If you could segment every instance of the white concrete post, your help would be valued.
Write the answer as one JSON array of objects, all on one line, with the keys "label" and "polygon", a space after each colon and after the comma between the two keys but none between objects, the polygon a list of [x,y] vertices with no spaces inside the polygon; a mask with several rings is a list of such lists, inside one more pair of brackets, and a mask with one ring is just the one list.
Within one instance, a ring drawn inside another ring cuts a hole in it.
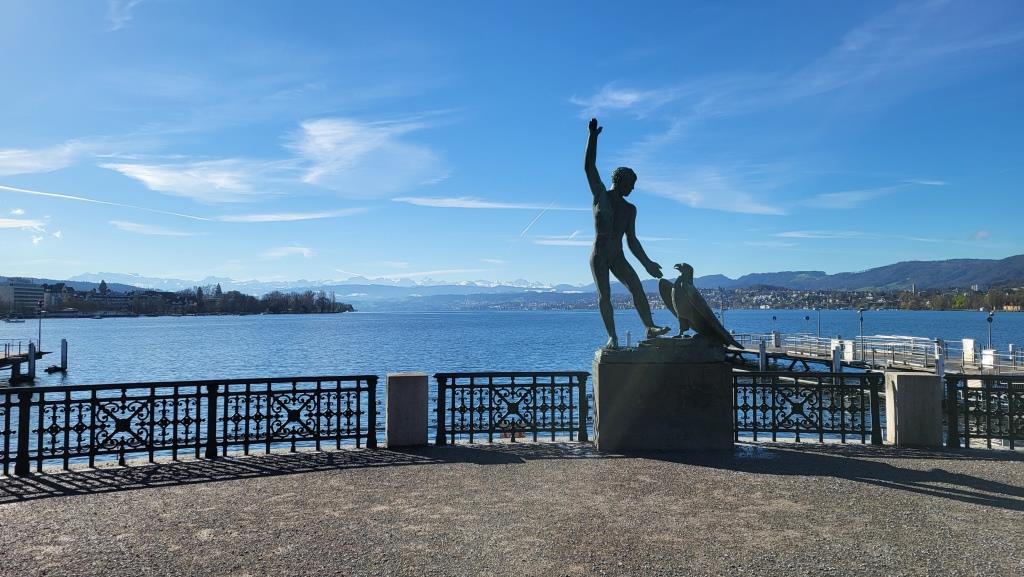
[{"label": "white concrete post", "polygon": [[962,339],[962,352],[963,356],[962,361],[964,365],[974,364],[975,360],[975,344],[974,339],[965,339]]},{"label": "white concrete post", "polygon": [[766,343],[763,339],[759,341],[759,370],[763,372],[768,370],[768,361],[766,349]]},{"label": "white concrete post", "polygon": [[782,340],[780,331],[774,330],[776,331],[772,331],[772,343],[774,348],[780,348]]},{"label": "white concrete post", "polygon": [[393,373],[387,375],[386,412],[386,443],[389,448],[408,446],[426,445],[428,438],[428,376],[424,373]]},{"label": "white concrete post", "polygon": [[60,367],[62,371],[66,371],[68,364],[68,345],[67,340],[62,338],[61,341],[61,354]]},{"label": "white concrete post", "polygon": [[940,378],[945,376],[945,372],[946,351],[945,348],[944,343],[941,339],[937,338],[935,340],[935,353],[934,353],[936,373]]},{"label": "white concrete post", "polygon": [[842,372],[842,366],[843,350],[842,341],[832,349],[832,372]]},{"label": "white concrete post", "polygon": [[28,372],[27,376],[30,380],[35,378],[36,372],[36,348],[35,343],[30,342],[28,348]]},{"label": "white concrete post", "polygon": [[886,439],[888,443],[899,446],[943,447],[942,403],[943,399],[942,378],[937,375],[908,372],[886,372]]}]

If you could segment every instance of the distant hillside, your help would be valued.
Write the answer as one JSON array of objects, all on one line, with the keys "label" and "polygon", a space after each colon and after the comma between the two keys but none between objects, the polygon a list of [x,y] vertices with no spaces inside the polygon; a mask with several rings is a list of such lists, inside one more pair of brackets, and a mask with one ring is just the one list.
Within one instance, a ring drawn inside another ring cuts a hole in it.
[{"label": "distant hillside", "polygon": [[[538,302],[553,300],[550,295],[567,294],[566,303],[581,293],[593,294],[595,285],[550,285],[522,280],[503,282],[483,281],[451,283],[437,282],[419,282],[408,279],[367,279],[358,277],[343,281],[314,281],[304,280],[271,282],[245,281],[213,277],[200,280],[169,279],[105,272],[79,275],[69,280],[33,279],[37,284],[64,282],[77,290],[89,290],[97,287],[100,280],[105,278],[111,291],[128,292],[140,287],[172,291],[220,283],[224,291],[234,290],[259,296],[275,290],[285,292],[319,291],[334,292],[338,299],[358,304],[377,301],[385,302],[451,296],[487,295],[484,301],[531,299]],[[907,261],[858,272],[827,274],[821,271],[791,271],[749,274],[733,279],[719,274],[697,277],[694,283],[701,288],[749,288],[765,286],[802,290],[909,290],[913,284],[919,289],[967,288],[973,285],[984,287],[1003,287],[1024,286],[1024,254],[1002,259],[960,259],[937,261]],[[643,280],[646,292],[657,293],[658,279]],[[612,292],[620,296],[628,291],[621,284],[613,282]],[[666,278],[675,279],[676,271],[665,269]]]},{"label": "distant hillside", "polygon": [[913,284],[919,289],[966,288],[976,284],[984,287],[1001,286],[1024,286],[1024,254],[1001,259],[957,259],[938,261],[907,261],[856,272],[839,273],[830,275],[820,271],[795,271],[748,274],[734,280],[718,275],[696,278],[696,285],[702,288],[747,288],[757,285],[767,285],[802,290],[909,290]]}]

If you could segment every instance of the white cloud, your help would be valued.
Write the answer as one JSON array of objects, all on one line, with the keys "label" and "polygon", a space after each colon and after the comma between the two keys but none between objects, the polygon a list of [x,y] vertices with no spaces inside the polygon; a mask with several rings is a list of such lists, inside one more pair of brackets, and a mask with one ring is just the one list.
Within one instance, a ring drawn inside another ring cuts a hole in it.
[{"label": "white cloud", "polygon": [[108,31],[115,31],[124,28],[133,17],[131,12],[143,0],[108,0],[107,5],[107,19],[109,23]]},{"label": "white cloud", "polygon": [[46,148],[36,149],[0,149],[0,176],[5,176],[51,172],[65,168],[74,163],[86,147],[80,141],[69,141],[63,144]]},{"label": "white cloud", "polygon": [[499,265],[504,264],[507,262],[505,260],[493,258],[482,258],[481,261],[485,263]]},{"label": "white cloud", "polygon": [[753,186],[742,183],[740,178],[715,167],[701,167],[673,177],[660,177],[648,178],[638,181],[638,186],[656,195],[671,199],[691,207],[729,212],[770,215],[783,215],[787,212],[781,207],[760,201],[752,190]]},{"label": "white cloud", "polygon": [[243,202],[273,194],[264,189],[257,189],[255,183],[262,181],[266,172],[278,167],[273,163],[262,163],[239,159],[221,159],[175,164],[134,164],[114,163],[100,165],[142,182],[149,189],[162,193],[190,198],[205,203],[220,203]]},{"label": "white cloud", "polygon": [[948,185],[948,182],[940,180],[920,179],[907,179],[903,181],[908,184],[914,184],[926,186],[944,186]]},{"label": "white cloud", "polygon": [[991,231],[982,229],[975,232],[971,235],[972,240],[985,240],[991,238]]},{"label": "white cloud", "polygon": [[213,218],[215,220],[225,222],[256,223],[273,222],[287,222],[346,217],[366,212],[366,208],[352,208],[330,211],[313,212],[303,213],[280,213],[225,215]]},{"label": "white cloud", "polygon": [[33,219],[0,218],[0,229],[18,229],[38,231],[43,231],[44,221]]},{"label": "white cloud", "polygon": [[283,247],[276,247],[265,250],[262,254],[263,258],[274,259],[278,259],[290,256],[301,256],[308,259],[312,257],[314,253],[312,249],[300,246],[287,246]]},{"label": "white cloud", "polygon": [[789,231],[776,234],[775,236],[781,238],[812,239],[845,239],[861,237],[865,235],[865,233],[858,231],[826,230],[804,230],[800,231]]},{"label": "white cloud", "polygon": [[582,108],[579,116],[586,118],[598,116],[607,111],[629,111],[641,116],[661,106],[678,98],[684,91],[674,88],[643,90],[619,87],[614,83],[608,83],[599,92],[591,96],[582,98],[574,96],[570,98],[570,102]]},{"label": "white cloud", "polygon": [[397,122],[364,122],[346,118],[324,118],[302,122],[300,131],[293,136],[288,146],[299,156],[305,168],[301,181],[333,190],[346,197],[371,198],[394,193],[425,184],[435,183],[447,177],[448,173],[438,155],[427,147],[406,141],[405,136],[427,127],[424,123],[415,121]]},{"label": "white cloud", "polygon": [[804,204],[811,207],[830,209],[851,209],[856,208],[878,197],[891,193],[906,185],[899,186],[891,186],[869,189],[862,189],[819,194],[805,200]]},{"label": "white cloud", "polygon": [[39,235],[34,235],[31,237],[31,241],[33,245],[38,245],[44,238],[43,236]]},{"label": "white cloud", "polygon": [[450,275],[488,272],[492,269],[480,268],[474,268],[470,269],[443,269],[408,273],[404,272],[400,273],[403,278],[435,276],[445,276]]},{"label": "white cloud", "polygon": [[562,238],[544,238],[542,239],[534,239],[533,243],[538,245],[553,246],[592,247],[593,241],[591,240],[581,240]]},{"label": "white cloud", "polygon": [[58,239],[62,239],[63,234],[61,230],[59,230],[52,233],[52,236]]},{"label": "white cloud", "polygon": [[16,216],[21,216],[25,214],[24,210],[19,208],[15,208],[15,209],[10,210],[10,214]]},{"label": "white cloud", "polygon": [[196,236],[200,233],[195,233],[166,228],[158,226],[117,220],[112,220],[108,222],[115,227],[123,231],[138,234],[154,236]]},{"label": "white cloud", "polygon": [[576,207],[561,207],[552,205],[548,206],[523,203],[513,203],[483,200],[471,197],[430,198],[426,197],[398,197],[391,200],[418,206],[441,208],[484,209],[533,210],[578,211],[590,211],[590,208]]}]

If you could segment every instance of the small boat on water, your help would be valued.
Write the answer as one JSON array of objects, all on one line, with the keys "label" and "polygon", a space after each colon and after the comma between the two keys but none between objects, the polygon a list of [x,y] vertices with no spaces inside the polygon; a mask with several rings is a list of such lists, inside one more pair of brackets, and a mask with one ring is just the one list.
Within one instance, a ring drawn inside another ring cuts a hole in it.
[{"label": "small boat on water", "polygon": [[4,320],[5,323],[25,323],[25,321],[26,320],[15,317],[9,317],[5,319]]}]

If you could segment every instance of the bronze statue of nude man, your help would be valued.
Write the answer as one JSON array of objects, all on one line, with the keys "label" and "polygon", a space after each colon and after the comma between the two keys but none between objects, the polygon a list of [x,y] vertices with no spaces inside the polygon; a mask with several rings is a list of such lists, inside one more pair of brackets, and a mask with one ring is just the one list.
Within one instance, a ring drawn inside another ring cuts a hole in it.
[{"label": "bronze statue of nude man", "polygon": [[627,243],[631,251],[649,273],[656,278],[662,278],[661,266],[650,259],[644,251],[635,233],[636,207],[624,199],[633,189],[637,178],[633,169],[619,166],[612,174],[612,188],[607,190],[596,167],[597,139],[602,130],[595,117],[589,124],[589,137],[585,155],[584,167],[593,196],[593,212],[595,224],[595,240],[590,262],[598,296],[601,315],[609,337],[605,348],[618,348],[618,342],[615,327],[609,280],[609,271],[629,289],[636,309],[646,329],[646,338],[652,338],[668,333],[669,327],[657,327],[653,321],[649,303],[637,273],[626,259],[622,245],[622,237],[626,236]]}]

